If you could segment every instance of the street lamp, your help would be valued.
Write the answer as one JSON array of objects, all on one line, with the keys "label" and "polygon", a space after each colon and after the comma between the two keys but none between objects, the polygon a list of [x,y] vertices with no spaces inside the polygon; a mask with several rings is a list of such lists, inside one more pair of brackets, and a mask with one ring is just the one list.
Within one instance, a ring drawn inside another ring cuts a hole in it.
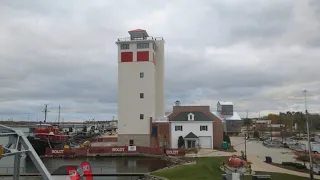
[{"label": "street lamp", "polygon": [[307,99],[306,101],[307,97],[306,99],[307,95],[307,90],[304,90],[303,93],[304,93],[305,105],[306,120],[307,132],[308,147],[309,151],[310,171],[310,180],[314,180],[313,175],[313,164],[311,152],[312,152],[311,147],[310,139],[309,124],[308,116],[307,105]]}]

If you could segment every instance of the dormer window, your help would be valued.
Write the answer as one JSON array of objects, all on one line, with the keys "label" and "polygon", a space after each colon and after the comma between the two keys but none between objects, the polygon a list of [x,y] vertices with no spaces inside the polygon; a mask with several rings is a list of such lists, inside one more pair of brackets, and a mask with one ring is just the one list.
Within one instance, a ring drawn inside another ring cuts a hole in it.
[{"label": "dormer window", "polygon": [[194,114],[192,113],[190,113],[186,116],[188,116],[188,121],[194,121]]}]

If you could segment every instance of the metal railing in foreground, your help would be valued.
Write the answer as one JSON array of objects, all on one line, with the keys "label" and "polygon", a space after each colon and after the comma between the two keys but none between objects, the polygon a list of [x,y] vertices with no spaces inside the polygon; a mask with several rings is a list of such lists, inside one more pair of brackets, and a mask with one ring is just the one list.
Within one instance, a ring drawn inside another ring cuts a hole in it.
[{"label": "metal railing in foreground", "polygon": [[[129,168],[127,168],[127,172],[123,171],[124,172],[114,172],[116,171],[115,169],[111,167],[101,166],[91,166],[91,167],[93,174],[118,174],[120,175],[133,174],[137,175],[142,174],[149,174],[149,172],[133,172],[135,171],[135,167]],[[14,175],[14,167],[0,167],[0,177],[4,175],[4,176],[6,175],[10,176]],[[40,174],[32,170],[32,172],[29,171],[31,170],[26,170],[26,168],[22,167],[20,167],[20,169],[21,175],[25,176],[32,175],[38,175]],[[65,174],[55,173],[51,173],[51,175],[67,175],[67,171],[66,170]],[[53,168],[47,167],[48,169],[52,169]]]},{"label": "metal railing in foreground", "polygon": [[[142,177],[146,175],[145,173],[115,173],[99,174],[96,173],[92,174],[92,176],[99,177],[106,177],[104,176],[113,177]],[[20,174],[20,177],[41,177],[41,175],[39,174]],[[4,174],[0,174],[0,177],[11,177],[14,175]],[[67,175],[56,175],[52,174],[52,176],[69,176]]]},{"label": "metal railing in foreground", "polygon": [[50,173],[48,171],[38,155],[23,132],[19,130],[15,130],[9,127],[2,125],[0,125],[0,136],[2,137],[6,136],[10,138],[8,142],[5,146],[1,146],[1,157],[4,156],[14,156],[14,169],[13,180],[19,180],[20,174],[20,166],[21,154],[23,153],[29,156],[34,164],[41,175],[43,180],[52,180]]}]

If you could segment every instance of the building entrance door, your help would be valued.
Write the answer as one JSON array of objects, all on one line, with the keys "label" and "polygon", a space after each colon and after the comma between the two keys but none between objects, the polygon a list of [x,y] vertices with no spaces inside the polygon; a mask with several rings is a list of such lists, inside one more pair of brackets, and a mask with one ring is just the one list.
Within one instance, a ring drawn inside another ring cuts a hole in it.
[{"label": "building entrance door", "polygon": [[196,141],[194,140],[187,140],[187,148],[195,148]]}]

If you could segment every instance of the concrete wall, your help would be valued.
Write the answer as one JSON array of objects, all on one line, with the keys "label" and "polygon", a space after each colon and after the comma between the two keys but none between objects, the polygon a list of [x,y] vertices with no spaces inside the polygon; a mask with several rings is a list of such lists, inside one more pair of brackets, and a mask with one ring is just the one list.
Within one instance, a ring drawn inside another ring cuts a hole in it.
[{"label": "concrete wall", "polygon": [[130,142],[130,140],[134,140],[134,145],[136,146],[140,146],[149,147],[150,145],[150,135],[148,134],[118,134],[118,142],[117,144],[121,146],[128,146]]},{"label": "concrete wall", "polygon": [[[155,116],[155,71],[154,64],[149,62],[130,62],[126,63],[119,63],[118,82],[118,134],[149,134],[150,130],[150,123],[149,118]],[[140,72],[144,72],[144,78],[140,78]],[[144,98],[140,100],[140,93],[144,93]],[[144,114],[144,118],[142,121],[140,118],[140,114]]]}]

